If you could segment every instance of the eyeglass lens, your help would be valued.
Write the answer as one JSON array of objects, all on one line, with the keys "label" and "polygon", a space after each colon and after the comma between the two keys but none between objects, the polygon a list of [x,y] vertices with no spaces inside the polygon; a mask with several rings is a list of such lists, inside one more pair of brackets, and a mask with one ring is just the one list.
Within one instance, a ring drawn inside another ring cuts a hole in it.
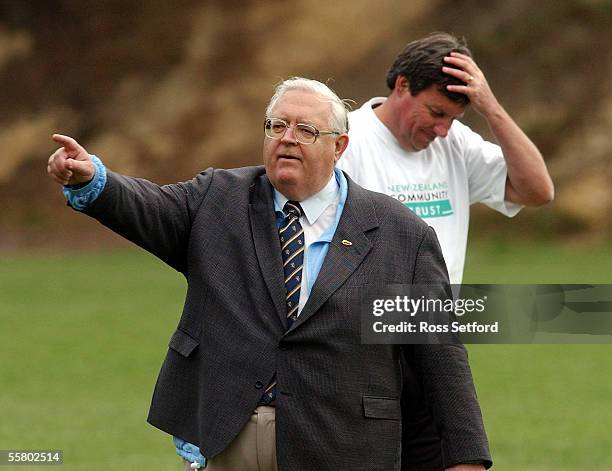
[{"label": "eyeglass lens", "polygon": [[[312,126],[300,123],[295,125],[293,132],[296,140],[301,143],[308,144],[314,143],[318,134],[316,129]],[[278,119],[267,119],[265,129],[267,136],[276,139],[282,138],[289,126],[285,121]]]}]

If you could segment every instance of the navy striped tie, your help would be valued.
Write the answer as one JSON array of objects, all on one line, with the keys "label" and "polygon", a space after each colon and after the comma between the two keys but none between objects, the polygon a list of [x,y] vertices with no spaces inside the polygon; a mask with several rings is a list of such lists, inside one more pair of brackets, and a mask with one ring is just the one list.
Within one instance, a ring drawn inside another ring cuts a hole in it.
[{"label": "navy striped tie", "polygon": [[[286,298],[288,328],[297,319],[298,313],[305,245],[304,232],[299,220],[302,214],[302,209],[298,202],[288,201],[285,205],[283,210],[285,217],[281,224],[279,231],[279,235],[283,261]],[[259,404],[270,404],[276,398],[276,374],[266,390]]]},{"label": "navy striped tie", "polygon": [[290,327],[297,318],[298,312],[304,255],[305,243],[304,236],[304,232],[299,220],[302,214],[302,210],[298,202],[288,201],[284,207],[284,212],[286,216],[279,231],[279,235],[281,246],[284,269],[288,326]]}]

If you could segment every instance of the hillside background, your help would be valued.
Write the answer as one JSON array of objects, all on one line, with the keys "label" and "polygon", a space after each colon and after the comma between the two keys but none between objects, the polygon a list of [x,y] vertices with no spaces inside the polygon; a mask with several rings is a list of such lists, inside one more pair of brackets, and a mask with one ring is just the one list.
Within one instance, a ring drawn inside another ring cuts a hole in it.
[{"label": "hillside background", "polygon": [[[485,208],[474,207],[464,282],[470,283],[612,283],[612,0],[411,0],[262,1],[234,0],[0,0],[0,437],[0,449],[63,449],[66,471],[176,470],[180,465],[168,436],[145,424],[151,394],[170,336],[178,322],[186,286],[183,278],[151,256],[133,248],[95,222],[67,208],[59,187],[46,176],[46,161],[56,147],[49,138],[54,131],[72,135],[113,169],[164,183],[188,179],[207,166],[228,167],[260,163],[263,111],[278,80],[299,74],[328,82],[340,95],[360,103],[373,96],[387,94],[384,78],[389,65],[406,43],[437,29],[465,36],[500,101],[542,150],[556,184],[556,200],[545,208],[524,210],[512,221]],[[612,358],[609,345],[469,345],[471,364],[497,470],[545,471],[612,470]],[[487,137],[486,123],[473,111],[464,120]]]},{"label": "hillside background", "polygon": [[[384,79],[388,65],[407,42],[437,29],[465,36],[500,101],[541,149],[557,186],[556,202],[542,209],[524,211],[513,221],[476,208],[474,232],[481,236],[556,239],[573,244],[610,243],[612,230],[612,86],[612,0],[503,0],[324,1],[150,0],[146,1],[0,0],[0,251],[41,248],[90,247],[121,244],[119,239],[66,208],[59,187],[46,177],[46,159],[56,149],[49,137],[54,131],[72,135],[113,169],[164,183],[188,178],[207,166],[228,167],[260,163],[263,111],[277,81],[298,74],[329,82],[339,95],[360,103],[374,95],[387,95]],[[483,120],[472,110],[464,120],[486,136],[490,135]]]}]

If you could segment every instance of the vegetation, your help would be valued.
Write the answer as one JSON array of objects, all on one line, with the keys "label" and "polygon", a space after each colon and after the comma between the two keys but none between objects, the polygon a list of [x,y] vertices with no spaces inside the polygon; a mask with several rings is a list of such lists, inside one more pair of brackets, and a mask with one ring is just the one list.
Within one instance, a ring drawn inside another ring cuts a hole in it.
[{"label": "vegetation", "polygon": [[[468,350],[489,437],[496,470],[516,469],[537,471],[558,470],[598,470],[612,468],[612,460],[607,451],[612,435],[609,425],[612,421],[612,345],[469,345]],[[516,283],[521,284],[554,283],[599,283],[608,284],[612,282],[612,247],[586,248],[578,250],[546,244],[514,245],[502,242],[490,244],[472,244],[469,248],[464,281],[470,283]]]},{"label": "vegetation", "polygon": [[[4,258],[0,267],[0,348],[3,356],[0,371],[0,443],[2,448],[47,448],[64,450],[66,470],[177,470],[180,466],[169,437],[145,423],[150,397],[168,340],[179,317],[186,284],[179,275],[140,250],[123,250],[75,255],[39,256],[16,255]],[[609,345],[591,346],[568,345],[540,346],[471,345],[470,356],[497,469],[545,470],[612,469],[612,458],[609,453],[612,417],[612,357]],[[466,282],[609,282],[612,253],[609,247],[576,251],[554,247],[472,246],[469,251]]]}]

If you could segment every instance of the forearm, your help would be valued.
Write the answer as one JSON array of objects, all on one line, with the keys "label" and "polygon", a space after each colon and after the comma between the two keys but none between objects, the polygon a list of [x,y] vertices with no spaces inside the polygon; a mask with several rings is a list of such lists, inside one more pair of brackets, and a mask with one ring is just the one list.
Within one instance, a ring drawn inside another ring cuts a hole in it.
[{"label": "forearm", "polygon": [[530,206],[539,206],[552,201],[554,194],[554,186],[541,153],[535,145],[513,120],[501,105],[497,103],[487,113],[485,117],[491,131],[502,150],[506,164],[508,175],[505,199],[513,202]]},{"label": "forearm", "polygon": [[483,73],[471,57],[454,52],[444,60],[456,68],[444,67],[443,71],[456,78],[463,81],[466,85],[448,85],[447,89],[452,92],[462,93],[469,97],[474,109],[486,119],[491,130],[502,150],[507,165],[508,173],[505,199],[516,203],[533,206],[543,205],[551,201],[554,196],[554,187],[541,154],[537,148],[499,103],[492,91]]}]

